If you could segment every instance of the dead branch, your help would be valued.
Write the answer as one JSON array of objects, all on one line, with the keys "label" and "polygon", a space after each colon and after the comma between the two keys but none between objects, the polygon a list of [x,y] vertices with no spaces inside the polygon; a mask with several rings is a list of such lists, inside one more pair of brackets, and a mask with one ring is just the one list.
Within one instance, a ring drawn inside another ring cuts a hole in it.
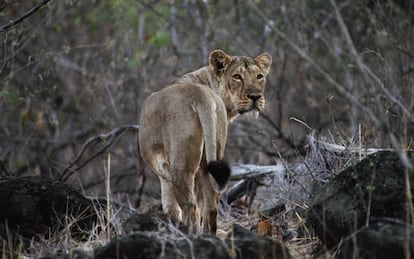
[{"label": "dead branch", "polygon": [[249,207],[251,206],[256,195],[256,191],[260,184],[260,180],[265,175],[262,175],[255,178],[250,178],[242,180],[241,180],[231,187],[227,192],[227,203],[230,204],[239,198],[245,195],[247,196],[248,203]]},{"label": "dead branch", "polygon": [[241,165],[235,165],[231,167],[232,173],[230,180],[234,181],[239,180],[247,179],[250,178],[254,178],[271,174],[282,174],[286,172],[286,170],[285,166],[281,165],[269,166],[260,166],[252,164],[243,164]]},{"label": "dead branch", "polygon": [[[104,134],[100,134],[92,137],[87,140],[82,146],[80,151],[73,161],[66,167],[63,170],[60,174],[59,181],[66,181],[71,175],[79,170],[88,163],[99,155],[103,153],[109,149],[119,138],[119,136],[131,130],[135,132],[139,130],[139,125],[128,125],[120,127],[114,129],[108,133]],[[77,167],[73,168],[79,161],[86,149],[91,145],[97,142],[103,142],[104,146],[93,154],[93,155],[88,158],[79,165]]]},{"label": "dead branch", "polygon": [[47,4],[50,0],[43,0],[43,1],[39,3],[39,4],[28,11],[21,16],[0,27],[0,32],[6,31],[8,29],[16,25],[33,14],[37,11],[42,7]]},{"label": "dead branch", "polygon": [[[227,189],[227,202],[230,204],[242,196],[247,195],[251,202],[254,197],[254,193],[262,180],[265,176],[276,177],[282,177],[291,171],[293,167],[298,168],[299,164],[286,166],[282,164],[278,165],[260,166],[252,164],[244,164],[240,165],[236,165],[232,166],[232,174],[230,178],[231,181],[238,181]],[[314,143],[320,149],[330,153],[347,154],[363,157],[373,154],[380,151],[392,151],[392,149],[364,148],[360,147],[354,148],[326,142],[327,141],[318,140],[310,134],[307,138],[309,143]],[[301,185],[300,181],[296,182]],[[303,190],[307,190],[304,186]],[[292,170],[298,170],[297,168]]]},{"label": "dead branch", "polygon": [[245,164],[241,165],[236,165],[231,167],[232,173],[230,180],[239,181],[227,190],[227,200],[228,204],[230,204],[241,196],[246,195],[248,196],[248,200],[249,206],[251,205],[255,196],[256,190],[259,185],[262,178],[268,175],[276,175],[283,176],[286,171],[286,167],[282,165],[270,166],[261,166],[250,164]]},{"label": "dead branch", "polygon": [[318,140],[319,141],[316,141],[319,147],[324,150],[334,153],[340,153],[347,152],[354,155],[358,155],[361,154],[362,156],[369,155],[373,154],[380,151],[393,151],[393,149],[389,149],[369,148],[353,148],[342,146],[343,145],[334,144]]}]

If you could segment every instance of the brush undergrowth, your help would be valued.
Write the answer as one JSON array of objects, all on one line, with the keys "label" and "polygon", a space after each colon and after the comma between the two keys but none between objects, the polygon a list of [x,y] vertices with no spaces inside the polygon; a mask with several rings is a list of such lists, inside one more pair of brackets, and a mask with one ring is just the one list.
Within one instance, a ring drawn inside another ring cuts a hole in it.
[{"label": "brush undergrowth", "polygon": [[[283,241],[288,247],[291,254],[294,258],[313,258],[312,253],[317,249],[323,249],[321,243],[311,230],[307,228],[304,220],[307,209],[307,201],[311,192],[315,185],[327,182],[339,172],[361,160],[367,153],[358,140],[358,136],[351,138],[347,142],[333,138],[319,137],[313,133],[308,136],[307,153],[305,157],[301,157],[298,162],[289,164],[284,160],[287,169],[284,175],[267,175],[261,179],[252,204],[243,203],[243,198],[231,205],[222,204],[220,209],[219,236],[224,236],[231,227],[232,223],[237,223],[253,231],[257,231],[257,224],[265,219],[261,213],[264,207],[269,201],[284,204],[284,210],[268,218],[274,230],[270,235],[276,239]],[[137,211],[130,203],[122,203],[117,201],[117,197],[111,193],[110,178],[110,156],[108,155],[107,164],[105,168],[107,176],[105,202],[95,202],[95,209],[98,219],[95,225],[82,241],[75,240],[72,236],[71,229],[78,219],[67,216],[65,223],[66,227],[59,232],[51,233],[49,237],[33,239],[29,250],[24,251],[21,240],[7,240],[2,242],[3,251],[2,258],[74,258],[80,255],[87,256],[93,256],[94,249],[107,243],[114,237],[124,234],[122,223],[126,218]],[[185,239],[186,235],[170,224],[168,231],[155,233],[158,239],[167,242],[170,238]],[[335,251],[319,252],[319,258],[333,258]],[[6,251],[14,251],[13,255]]]}]

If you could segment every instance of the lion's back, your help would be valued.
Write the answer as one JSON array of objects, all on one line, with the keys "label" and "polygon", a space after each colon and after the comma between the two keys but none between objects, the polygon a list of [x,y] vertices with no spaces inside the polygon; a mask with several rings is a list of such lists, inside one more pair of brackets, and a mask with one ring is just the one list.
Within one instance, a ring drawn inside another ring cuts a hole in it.
[{"label": "lion's back", "polygon": [[178,143],[169,143],[172,141],[190,139],[194,142],[194,146],[200,146],[203,142],[202,140],[203,130],[201,126],[202,113],[209,112],[214,112],[219,115],[218,123],[227,125],[227,120],[225,107],[220,97],[211,89],[204,85],[198,84],[174,84],[165,88],[158,92],[152,94],[143,102],[139,124],[140,126],[139,139],[140,150],[151,150],[155,147],[161,147],[168,152],[172,145]]}]

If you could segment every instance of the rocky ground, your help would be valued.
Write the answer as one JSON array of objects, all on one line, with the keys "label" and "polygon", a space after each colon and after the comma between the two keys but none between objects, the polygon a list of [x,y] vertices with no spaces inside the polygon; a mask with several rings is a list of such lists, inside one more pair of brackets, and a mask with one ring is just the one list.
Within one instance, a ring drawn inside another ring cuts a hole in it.
[{"label": "rocky ground", "polygon": [[[295,204],[279,201],[270,206],[261,206],[259,210],[249,202],[253,196],[247,192],[233,201],[225,210],[220,211],[220,230],[217,236],[208,235],[192,236],[186,235],[186,227],[172,222],[165,216],[156,211],[146,213],[122,209],[115,204],[111,204],[111,210],[106,210],[107,201],[103,200],[92,200],[85,197],[71,186],[54,180],[37,177],[13,178],[0,178],[0,220],[1,252],[4,258],[25,255],[29,257],[58,258],[243,258],[406,258],[408,254],[414,254],[413,209],[412,197],[413,187],[413,171],[401,164],[399,156],[393,152],[385,151],[376,153],[358,163],[340,172],[327,183],[316,182],[309,199],[303,204]],[[255,188],[255,195],[260,197],[263,188]],[[408,153],[408,161],[414,162],[414,153]]]}]

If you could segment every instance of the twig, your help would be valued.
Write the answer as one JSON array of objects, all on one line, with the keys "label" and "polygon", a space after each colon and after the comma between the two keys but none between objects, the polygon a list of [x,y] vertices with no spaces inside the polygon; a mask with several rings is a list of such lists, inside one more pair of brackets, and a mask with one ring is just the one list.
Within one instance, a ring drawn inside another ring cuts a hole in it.
[{"label": "twig", "polygon": [[255,178],[246,178],[248,179],[241,180],[229,189],[227,193],[227,203],[230,204],[236,200],[240,197],[244,195],[247,195],[248,206],[250,211],[250,209],[256,195],[257,189],[259,187],[261,179],[265,176],[261,175]]},{"label": "twig", "polygon": [[300,142],[299,142],[300,144],[299,145],[294,143],[289,137],[284,134],[283,133],[281,129],[267,114],[261,113],[260,112],[260,116],[267,122],[272,126],[276,133],[276,137],[281,140],[294,149],[298,149],[301,153],[300,147],[302,143]]},{"label": "twig", "polygon": [[7,167],[2,159],[1,161],[0,159],[0,176],[8,176],[10,175],[7,169]]},{"label": "twig", "polygon": [[21,16],[0,27],[0,32],[6,31],[8,29],[16,25],[33,14],[42,7],[47,4],[50,0],[43,0],[43,1],[33,8],[25,13]]},{"label": "twig", "polygon": [[3,2],[1,6],[0,7],[0,12],[4,10],[9,4],[10,6],[10,3],[11,1],[7,2]]},{"label": "twig", "polygon": [[[108,230],[109,230],[111,223],[111,204],[110,200],[111,194],[110,186],[111,178],[111,170],[110,163],[111,159],[110,154],[109,152],[107,155],[107,166],[106,185],[106,220],[105,224]],[[110,240],[111,240],[111,231],[107,231],[107,239]]]},{"label": "twig", "polygon": [[146,182],[146,176],[143,172],[144,169],[141,170],[140,178],[139,182],[138,195],[137,199],[135,203],[135,208],[140,208],[142,198],[144,189]]},{"label": "twig", "polygon": [[[59,180],[66,181],[72,174],[80,169],[96,157],[101,154],[108,150],[118,138],[118,136],[130,130],[137,131],[139,130],[139,125],[128,125],[116,128],[108,133],[104,134],[100,134],[92,137],[87,140],[83,145],[80,151],[73,161],[65,168],[63,170],[60,174]],[[106,143],[101,149],[96,152],[75,168],[73,168],[80,159],[88,146],[100,141]]]},{"label": "twig", "polygon": [[250,208],[255,196],[257,187],[259,186],[261,179],[268,175],[283,175],[286,171],[286,167],[282,165],[270,166],[259,166],[251,164],[244,164],[240,165],[235,165],[231,167],[232,173],[230,180],[234,181],[238,180],[238,182],[228,189],[227,194],[227,200],[228,204],[230,204],[244,194],[248,194],[248,198],[249,208]]},{"label": "twig", "polygon": [[327,151],[335,153],[349,152],[349,153],[354,155],[359,156],[360,152],[362,157],[364,156],[373,154],[380,151],[394,151],[393,149],[385,148],[365,148],[359,147],[355,148],[351,148],[336,144],[328,143],[323,141],[317,140],[313,140],[318,143],[319,147]]}]

